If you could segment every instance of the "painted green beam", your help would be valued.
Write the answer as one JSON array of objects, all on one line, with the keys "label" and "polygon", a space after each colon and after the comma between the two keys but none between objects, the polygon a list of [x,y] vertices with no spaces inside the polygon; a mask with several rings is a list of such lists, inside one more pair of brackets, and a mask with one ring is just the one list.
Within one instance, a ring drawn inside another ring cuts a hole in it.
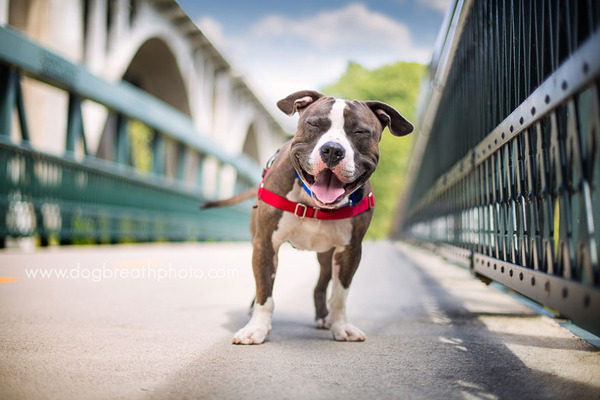
[{"label": "painted green beam", "polygon": [[238,172],[239,176],[251,183],[256,184],[260,181],[261,169],[253,160],[243,154],[232,155],[223,151],[220,146],[207,138],[207,133],[198,131],[188,116],[141,90],[126,82],[110,83],[88,72],[84,67],[76,65],[59,56],[44,49],[9,27],[0,27],[0,62],[15,66],[25,74],[47,83],[66,90],[83,98],[99,103],[116,112],[141,121],[163,134],[203,154],[209,154],[215,157],[222,163],[232,165]]}]

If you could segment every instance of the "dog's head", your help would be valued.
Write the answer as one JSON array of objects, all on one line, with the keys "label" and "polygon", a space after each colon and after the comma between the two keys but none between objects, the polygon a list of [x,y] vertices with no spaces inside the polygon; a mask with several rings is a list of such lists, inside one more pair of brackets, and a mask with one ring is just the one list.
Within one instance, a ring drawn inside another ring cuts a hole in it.
[{"label": "dog's head", "polygon": [[291,145],[291,161],[298,174],[312,193],[312,197],[320,207],[335,208],[346,200],[349,195],[364,185],[376,168],[379,158],[379,143],[383,129],[387,127],[394,136],[403,136],[413,132],[413,126],[394,108],[384,103],[376,101],[348,101],[326,96],[315,91],[301,91],[292,94],[276,103],[284,113],[291,115],[299,111],[299,119],[297,131]]}]

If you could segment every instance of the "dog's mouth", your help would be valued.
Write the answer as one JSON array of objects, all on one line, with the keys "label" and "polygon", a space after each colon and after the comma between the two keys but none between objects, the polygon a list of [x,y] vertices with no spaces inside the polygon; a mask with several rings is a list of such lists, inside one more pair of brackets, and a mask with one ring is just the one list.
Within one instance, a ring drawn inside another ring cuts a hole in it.
[{"label": "dog's mouth", "polygon": [[365,174],[361,175],[357,180],[349,183],[345,183],[339,179],[331,169],[327,168],[323,169],[318,175],[311,175],[299,165],[301,178],[311,191],[313,199],[322,205],[328,207],[334,206],[341,201],[348,195],[358,189]]}]

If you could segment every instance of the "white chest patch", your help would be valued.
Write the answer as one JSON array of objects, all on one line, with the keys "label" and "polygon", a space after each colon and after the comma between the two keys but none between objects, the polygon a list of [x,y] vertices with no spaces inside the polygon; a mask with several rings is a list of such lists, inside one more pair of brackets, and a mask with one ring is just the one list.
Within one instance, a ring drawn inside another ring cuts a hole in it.
[{"label": "white chest patch", "polygon": [[[327,221],[305,218],[299,218],[292,213],[284,212],[276,230],[273,234],[272,241],[274,249],[278,249],[281,244],[288,242],[297,249],[324,252],[336,247],[343,247],[348,245],[351,239],[352,223],[350,218],[346,219],[334,220]],[[313,204],[308,195],[304,191],[301,186],[294,184],[292,191],[286,196],[289,200],[306,204]]]}]

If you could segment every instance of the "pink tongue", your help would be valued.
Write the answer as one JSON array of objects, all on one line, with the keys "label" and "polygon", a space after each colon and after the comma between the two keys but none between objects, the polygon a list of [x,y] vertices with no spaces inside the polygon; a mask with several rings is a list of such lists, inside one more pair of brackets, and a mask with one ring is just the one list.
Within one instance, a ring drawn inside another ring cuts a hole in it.
[{"label": "pink tongue", "polygon": [[331,170],[327,169],[319,174],[315,182],[311,187],[311,190],[318,200],[325,204],[333,203],[337,198],[344,194],[344,184],[333,174]]}]

